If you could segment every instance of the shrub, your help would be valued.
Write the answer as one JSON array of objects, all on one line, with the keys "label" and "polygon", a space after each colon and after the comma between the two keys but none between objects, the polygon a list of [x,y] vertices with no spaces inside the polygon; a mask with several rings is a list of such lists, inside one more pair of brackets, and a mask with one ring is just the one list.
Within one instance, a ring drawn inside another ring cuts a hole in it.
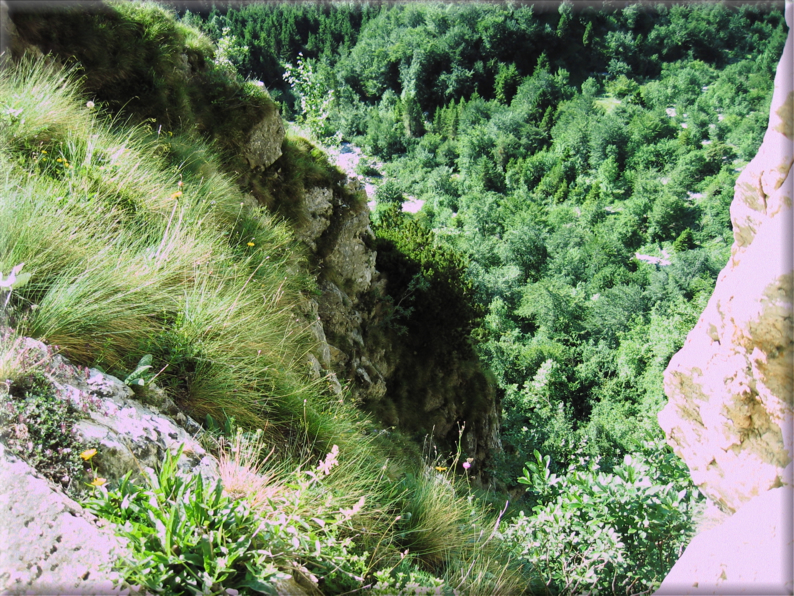
[{"label": "shrub", "polygon": [[232,441],[221,442],[221,480],[211,484],[199,475],[181,476],[176,465],[180,452],[168,454],[158,473],[149,470],[145,485],[135,484],[127,474],[114,489],[99,485],[86,504],[94,513],[119,525],[121,535],[128,539],[133,556],[117,565],[127,581],[158,593],[226,594],[230,592],[280,594],[277,583],[295,576],[314,584],[329,594],[361,589],[367,577],[377,582],[376,593],[393,593],[397,590],[444,586],[444,581],[413,567],[414,558],[399,557],[397,565],[383,567],[371,577],[371,564],[383,561],[358,546],[354,539],[362,534],[358,522],[367,504],[366,496],[347,507],[347,495],[335,491],[329,477],[339,465],[340,452],[336,445],[314,468],[289,471],[266,469],[261,432],[251,436],[239,430]]},{"label": "shrub", "polygon": [[543,457],[535,450],[535,461],[527,462],[523,477],[519,479],[537,503],[528,517],[522,514],[502,527],[504,536],[517,557],[532,567],[556,593],[575,595],[588,591],[616,594],[648,593],[656,588],[682,553],[695,529],[692,519],[703,498],[692,483],[685,466],[660,440],[646,443],[642,451],[625,456],[622,462],[609,468],[609,462],[595,458],[582,458],[559,477],[550,472],[550,456]]}]

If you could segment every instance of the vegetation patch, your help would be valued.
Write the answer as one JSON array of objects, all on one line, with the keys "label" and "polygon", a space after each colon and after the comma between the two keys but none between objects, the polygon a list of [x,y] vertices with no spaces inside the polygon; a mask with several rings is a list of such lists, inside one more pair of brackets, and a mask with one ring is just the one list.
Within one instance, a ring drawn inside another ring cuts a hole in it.
[{"label": "vegetation patch", "polygon": [[93,405],[87,400],[78,405],[69,400],[57,396],[53,384],[42,371],[50,365],[49,356],[45,361],[33,362],[33,353],[22,346],[22,340],[6,328],[0,337],[1,346],[0,357],[5,387],[0,390],[0,439],[11,452],[23,459],[51,482],[60,487],[73,499],[79,499],[87,494],[88,481],[92,475],[89,468],[90,452],[96,445],[79,441],[75,435],[74,424],[86,415]]}]

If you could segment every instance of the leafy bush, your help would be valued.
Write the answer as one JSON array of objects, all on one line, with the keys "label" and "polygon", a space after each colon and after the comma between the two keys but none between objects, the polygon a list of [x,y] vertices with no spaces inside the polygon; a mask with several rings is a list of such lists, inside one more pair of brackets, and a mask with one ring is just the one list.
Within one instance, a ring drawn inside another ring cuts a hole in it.
[{"label": "leafy bush", "polygon": [[131,473],[127,474],[115,489],[97,488],[94,497],[84,503],[95,514],[121,525],[120,534],[128,539],[134,558],[121,563],[125,580],[158,593],[224,594],[227,589],[250,589],[257,593],[277,594],[271,583],[290,576],[279,571],[272,556],[264,548],[278,553],[282,544],[278,542],[270,545],[262,539],[274,538],[272,529],[264,527],[246,504],[225,496],[220,481],[211,486],[198,474],[186,479],[176,474],[176,464],[180,451],[176,456],[168,454],[158,474],[150,472],[147,486],[138,486],[130,480]]},{"label": "leafy bush", "polygon": [[587,592],[613,594],[646,593],[655,589],[681,554],[694,533],[693,516],[702,502],[702,496],[692,483],[685,465],[659,440],[645,443],[642,451],[626,455],[621,463],[610,467],[608,461],[597,458],[582,458],[559,477],[550,471],[550,457],[534,452],[535,461],[527,462],[524,474],[518,481],[527,486],[535,505],[530,516],[521,515],[502,526],[503,534],[516,556],[532,567],[555,593],[575,595]]},{"label": "leafy bush", "polygon": [[133,557],[117,565],[127,581],[158,593],[226,594],[235,589],[245,594],[260,593],[276,595],[283,589],[277,583],[295,577],[316,585],[328,594],[360,589],[368,576],[376,582],[375,593],[392,593],[402,588],[411,591],[445,586],[444,581],[414,567],[415,559],[406,550],[392,567],[370,568],[382,560],[358,547],[353,539],[362,532],[356,522],[368,499],[362,497],[350,507],[344,507],[345,495],[338,495],[326,481],[339,464],[337,445],[312,470],[297,469],[287,474],[263,470],[261,432],[249,437],[238,430],[235,439],[221,449],[221,479],[213,484],[198,474],[185,477],[176,469],[181,449],[175,454],[168,454],[158,473],[148,470],[145,485],[137,485],[127,474],[114,488],[98,485],[93,496],[84,503],[92,512],[119,525],[121,535],[128,539]]},{"label": "leafy bush", "polygon": [[341,133],[332,130],[329,123],[330,109],[334,102],[334,92],[333,85],[326,70],[315,70],[314,61],[304,58],[300,52],[297,57],[295,66],[289,64],[285,64],[286,72],[283,77],[291,86],[293,91],[300,99],[299,121],[307,125],[312,134],[318,139],[337,143],[341,142]]}]

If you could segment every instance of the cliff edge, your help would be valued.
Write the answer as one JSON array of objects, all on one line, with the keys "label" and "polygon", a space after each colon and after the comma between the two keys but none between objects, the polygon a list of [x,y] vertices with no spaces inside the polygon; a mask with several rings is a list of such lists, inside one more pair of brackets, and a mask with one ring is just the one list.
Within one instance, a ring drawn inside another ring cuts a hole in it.
[{"label": "cliff edge", "polygon": [[[734,238],[730,260],[718,279],[713,296],[682,348],[671,361],[665,373],[665,391],[670,401],[657,417],[670,445],[689,467],[694,482],[722,513],[731,515],[724,523],[696,537],[656,594],[792,593],[791,528],[794,386],[794,335],[792,331],[792,297],[794,293],[794,268],[792,264],[792,213],[794,144],[794,42],[790,31],[776,75],[768,128],[757,156],[745,167],[737,181],[731,210]],[[790,30],[794,20],[794,5],[786,3],[786,20]]]}]

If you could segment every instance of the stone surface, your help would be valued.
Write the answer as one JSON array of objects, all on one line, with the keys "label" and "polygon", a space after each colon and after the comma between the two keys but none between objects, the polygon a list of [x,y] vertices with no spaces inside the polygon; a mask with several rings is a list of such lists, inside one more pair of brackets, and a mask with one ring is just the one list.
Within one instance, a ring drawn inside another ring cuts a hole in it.
[{"label": "stone surface", "polygon": [[662,584],[656,595],[723,594],[773,595],[794,594],[792,522],[794,405],[794,341],[792,303],[794,296],[794,272],[792,242],[792,198],[794,191],[794,45],[791,29],[794,24],[794,5],[788,1],[785,8],[789,34],[777,72],[768,128],[759,152],[738,178],[731,210],[734,238],[730,260],[718,279],[713,296],[681,350],[673,357],[665,373],[665,391],[670,401],[658,416],[672,449],[688,464],[693,479],[703,493],[725,514],[732,514],[714,527],[714,515],[695,537]]},{"label": "stone surface", "polygon": [[792,575],[794,540],[792,533],[793,491],[788,487],[770,490],[746,503],[733,515],[716,527],[702,532],[694,538],[655,594],[656,596],[729,595],[776,596],[794,593],[794,581]]},{"label": "stone surface", "polygon": [[317,241],[330,225],[333,212],[333,191],[329,188],[322,188],[314,187],[306,190],[302,204],[302,224],[296,232],[297,237],[308,245],[312,251],[317,251]]},{"label": "stone surface", "polygon": [[[135,400],[131,388],[116,378],[96,370],[73,366],[61,355],[52,355],[46,344],[26,337],[24,347],[31,356],[46,365],[41,369],[54,386],[58,397],[70,401],[88,416],[75,424],[76,438],[86,443],[93,441],[99,442],[98,454],[92,460],[97,474],[110,481],[117,480],[130,471],[137,475],[145,466],[156,470],[168,450],[175,454],[181,445],[183,450],[178,463],[179,469],[188,474],[198,470],[206,479],[218,479],[217,463],[183,427],[198,429],[199,425],[186,416],[163,394],[159,397],[162,410],[174,413],[174,418]],[[181,418],[182,427],[174,421]]]},{"label": "stone surface", "polygon": [[25,462],[11,454],[0,443],[0,591],[4,594],[111,594],[118,593],[116,586],[120,578],[111,568],[116,559],[124,555],[124,541],[114,536],[110,526],[99,527],[95,518],[37,473]]},{"label": "stone surface", "polygon": [[285,134],[285,129],[278,111],[274,109],[273,111],[252,127],[247,142],[242,150],[242,155],[247,161],[252,170],[260,171],[274,163],[282,154],[281,147]]},{"label": "stone surface", "polygon": [[[792,483],[792,411],[794,407],[794,335],[792,331],[792,305],[794,277],[791,242],[794,147],[794,71],[792,37],[790,32],[777,73],[768,129],[758,154],[745,168],[737,182],[731,210],[735,240],[730,261],[720,275],[713,295],[682,349],[672,359],[665,373],[665,390],[670,401],[659,415],[659,422],[667,435],[669,443],[689,466],[693,480],[705,494],[727,512],[735,511],[746,501],[770,489]],[[786,14],[791,27],[791,3]]]},{"label": "stone surface", "polygon": [[341,224],[332,250],[324,259],[325,267],[332,271],[335,279],[340,281],[349,295],[356,295],[369,289],[375,272],[376,252],[367,246],[367,240],[374,240],[374,234],[370,227],[369,212],[365,210],[344,219]]}]

